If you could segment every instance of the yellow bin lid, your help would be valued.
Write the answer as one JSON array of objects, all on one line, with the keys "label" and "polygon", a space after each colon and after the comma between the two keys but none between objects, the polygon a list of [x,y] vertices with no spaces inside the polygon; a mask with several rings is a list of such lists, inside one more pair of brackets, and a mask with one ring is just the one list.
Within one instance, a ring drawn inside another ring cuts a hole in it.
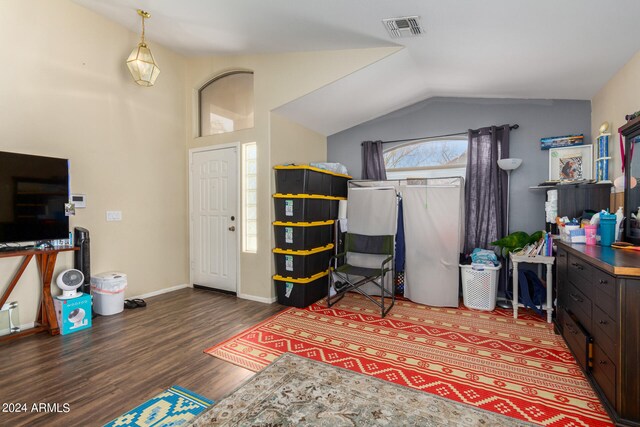
[{"label": "yellow bin lid", "polygon": [[272,195],[275,198],[285,198],[287,199],[298,198],[305,199],[303,198],[314,199],[337,200],[346,200],[346,197],[341,197],[321,195],[309,194],[285,194],[277,193]]},{"label": "yellow bin lid", "polygon": [[308,165],[279,165],[274,167],[274,169],[279,170],[310,170],[326,174],[349,179],[352,179],[352,177],[348,175],[342,174]]},{"label": "yellow bin lid", "polygon": [[327,275],[328,275],[329,270],[321,272],[307,278],[297,278],[285,277],[278,275],[274,275],[273,278],[274,280],[281,281],[296,283],[301,284],[307,284],[318,279]]},{"label": "yellow bin lid", "polygon": [[305,222],[292,222],[274,221],[271,225],[278,226],[287,226],[302,227],[321,226],[330,225],[334,224],[335,220],[327,220],[327,221]]},{"label": "yellow bin lid", "polygon": [[272,251],[273,253],[291,255],[306,256],[326,251],[330,250],[334,248],[334,244],[328,244],[328,245],[321,247],[314,248],[309,250],[294,250],[275,248]]}]

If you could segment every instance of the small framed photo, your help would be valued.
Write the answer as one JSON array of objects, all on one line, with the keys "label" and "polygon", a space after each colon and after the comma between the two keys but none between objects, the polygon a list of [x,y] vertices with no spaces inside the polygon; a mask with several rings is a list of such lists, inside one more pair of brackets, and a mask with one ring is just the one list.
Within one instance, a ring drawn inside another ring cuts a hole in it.
[{"label": "small framed photo", "polygon": [[64,204],[65,212],[65,216],[74,216],[75,214],[75,204],[73,203],[66,203]]},{"label": "small framed photo", "polygon": [[549,181],[555,181],[591,180],[593,176],[593,172],[592,145],[584,145],[582,146],[575,146],[559,148],[551,148],[549,151]]}]

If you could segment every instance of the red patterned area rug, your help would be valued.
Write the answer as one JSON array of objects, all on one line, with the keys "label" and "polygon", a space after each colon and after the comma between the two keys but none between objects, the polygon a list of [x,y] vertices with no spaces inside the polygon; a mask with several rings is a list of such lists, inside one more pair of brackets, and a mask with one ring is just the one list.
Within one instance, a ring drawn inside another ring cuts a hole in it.
[{"label": "red patterned area rug", "polygon": [[397,302],[385,319],[380,318],[374,305],[361,295],[349,294],[338,304],[328,309],[323,300],[305,309],[289,308],[226,341],[207,349],[206,353],[254,371],[259,371],[285,352],[289,352],[488,410],[519,419],[550,426],[611,426],[611,421],[562,339],[541,317],[525,314],[514,320],[510,311],[479,312],[461,308],[457,309],[430,307],[402,300]]}]

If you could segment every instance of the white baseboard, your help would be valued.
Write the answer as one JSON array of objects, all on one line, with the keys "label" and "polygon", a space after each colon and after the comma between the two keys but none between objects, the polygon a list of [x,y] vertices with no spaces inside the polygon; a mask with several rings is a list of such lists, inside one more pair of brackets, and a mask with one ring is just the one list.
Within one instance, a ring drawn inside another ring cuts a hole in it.
[{"label": "white baseboard", "polygon": [[[32,323],[23,324],[19,326],[21,332],[22,331],[35,327],[35,323],[34,322],[30,322]],[[0,336],[2,336],[7,335],[11,333],[10,329],[0,329]]]},{"label": "white baseboard", "polygon": [[128,299],[139,298],[141,299],[148,298],[159,295],[171,292],[190,287],[190,285],[186,284],[181,284],[172,287],[166,288],[151,292],[140,295],[129,297],[125,297]]},{"label": "white baseboard", "polygon": [[276,302],[277,298],[278,297],[273,297],[269,298],[265,297],[261,297],[245,294],[237,294],[237,297],[243,299],[259,302],[269,304]]},{"label": "white baseboard", "polygon": [[36,327],[35,322],[29,322],[31,323],[21,324],[20,326],[20,330],[22,331],[28,329]]}]

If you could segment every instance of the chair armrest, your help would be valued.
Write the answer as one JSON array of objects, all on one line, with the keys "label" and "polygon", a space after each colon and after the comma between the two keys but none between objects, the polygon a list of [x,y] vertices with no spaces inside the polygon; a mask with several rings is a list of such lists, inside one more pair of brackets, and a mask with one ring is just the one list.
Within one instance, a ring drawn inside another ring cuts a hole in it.
[{"label": "chair armrest", "polygon": [[381,270],[384,269],[384,266],[395,258],[394,257],[393,255],[389,256],[389,257],[382,261],[381,266]]},{"label": "chair armrest", "polygon": [[346,251],[344,252],[334,255],[330,257],[328,265],[329,269],[333,271],[334,268],[336,268],[338,260],[346,256]]},{"label": "chair armrest", "polygon": [[334,259],[337,259],[345,256],[346,254],[346,252],[343,252],[336,254],[332,256],[331,255],[330,261]]}]

